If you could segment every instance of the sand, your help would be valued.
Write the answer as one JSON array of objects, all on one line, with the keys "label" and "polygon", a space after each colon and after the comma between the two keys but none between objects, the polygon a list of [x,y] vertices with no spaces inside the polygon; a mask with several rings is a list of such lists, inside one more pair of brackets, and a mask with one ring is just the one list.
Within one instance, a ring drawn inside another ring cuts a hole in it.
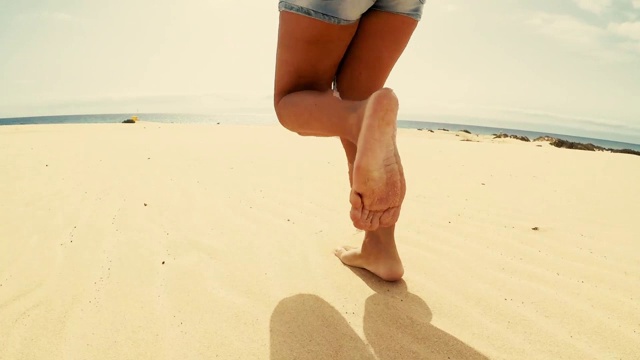
[{"label": "sand", "polygon": [[111,124],[0,126],[0,359],[550,359],[639,359],[640,351],[640,156],[556,149],[548,145],[456,133],[399,130],[398,144],[406,171],[408,191],[397,231],[398,247],[407,269],[403,282],[384,283],[368,273],[343,266],[331,253],[336,245],[358,245],[363,233],[354,229],[349,219],[347,168],[338,139],[304,138],[276,126],[177,125],[142,122],[133,125]]}]

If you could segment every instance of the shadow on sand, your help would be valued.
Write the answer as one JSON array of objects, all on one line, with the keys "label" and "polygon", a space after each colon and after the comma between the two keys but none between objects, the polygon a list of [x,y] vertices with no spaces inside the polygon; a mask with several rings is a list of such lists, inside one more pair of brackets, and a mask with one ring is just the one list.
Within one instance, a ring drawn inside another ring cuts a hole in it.
[{"label": "shadow on sand", "polygon": [[406,282],[388,283],[363,270],[351,269],[376,292],[365,301],[364,332],[370,349],[365,343],[353,330],[342,315],[328,303],[318,296],[306,294],[300,294],[282,300],[273,311],[270,323],[270,360],[299,359],[317,360],[326,359],[378,359],[382,360],[409,359],[489,359],[453,336],[431,325],[432,314],[428,306],[422,299],[408,292]]}]

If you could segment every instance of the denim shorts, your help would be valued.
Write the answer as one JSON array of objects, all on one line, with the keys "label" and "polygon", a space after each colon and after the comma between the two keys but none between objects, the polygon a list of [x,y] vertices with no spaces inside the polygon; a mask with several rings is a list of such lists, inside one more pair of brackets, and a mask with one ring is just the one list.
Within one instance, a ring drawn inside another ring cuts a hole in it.
[{"label": "denim shorts", "polygon": [[420,20],[424,4],[426,0],[287,0],[285,1],[279,1],[279,10],[292,12],[334,24],[349,24],[357,21],[367,10],[375,10],[389,12],[408,16],[416,20]]}]

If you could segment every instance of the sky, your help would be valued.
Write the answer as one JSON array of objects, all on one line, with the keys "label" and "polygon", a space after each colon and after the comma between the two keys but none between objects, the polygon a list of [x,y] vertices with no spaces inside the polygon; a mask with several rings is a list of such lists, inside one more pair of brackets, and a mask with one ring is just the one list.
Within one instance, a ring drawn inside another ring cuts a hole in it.
[{"label": "sky", "polygon": [[[113,0],[106,2],[71,0],[0,0],[0,117],[98,113],[168,112],[189,113],[248,113],[273,114],[271,103],[278,24],[277,1],[261,0],[232,1],[224,0]],[[427,0],[422,20],[387,83],[399,96],[401,107],[400,117],[405,119],[468,123],[472,125],[501,126],[507,125],[528,130],[555,130],[578,135],[603,134],[616,140],[640,143],[640,0]]]}]

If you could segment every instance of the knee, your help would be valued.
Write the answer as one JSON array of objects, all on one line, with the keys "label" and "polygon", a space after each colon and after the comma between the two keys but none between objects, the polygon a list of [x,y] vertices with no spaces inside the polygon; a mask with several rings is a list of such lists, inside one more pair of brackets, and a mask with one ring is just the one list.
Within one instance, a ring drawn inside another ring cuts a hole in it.
[{"label": "knee", "polygon": [[273,103],[274,109],[276,112],[276,114],[278,114],[278,110],[279,104],[283,97],[284,97],[283,95],[278,93],[274,93],[273,98]]},{"label": "knee", "polygon": [[281,103],[284,96],[276,94],[275,93],[273,100],[274,111],[275,111],[278,120],[280,124],[286,128],[287,128],[286,123],[287,125],[286,119],[285,112]]},{"label": "knee", "polygon": [[288,130],[296,133],[302,135],[297,131],[294,128],[292,123],[291,116],[287,110],[287,105],[285,100],[285,96],[276,94],[274,97],[274,109],[279,122],[282,126]]}]

